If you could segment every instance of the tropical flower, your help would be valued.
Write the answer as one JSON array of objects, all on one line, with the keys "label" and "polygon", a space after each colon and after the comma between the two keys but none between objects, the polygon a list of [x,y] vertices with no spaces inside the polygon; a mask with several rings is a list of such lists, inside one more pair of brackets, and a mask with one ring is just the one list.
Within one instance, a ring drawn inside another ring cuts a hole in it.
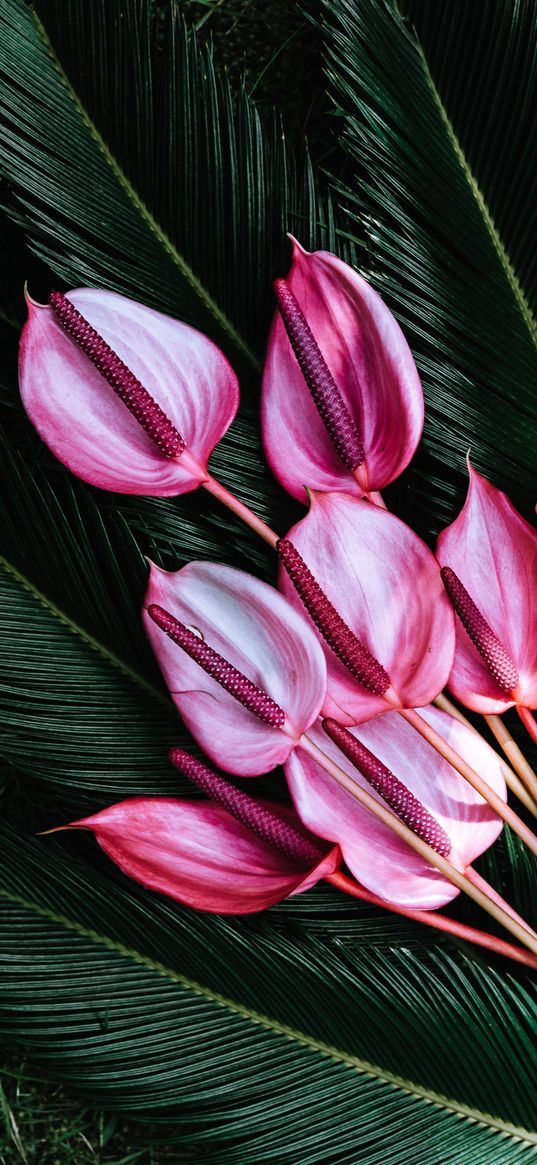
[{"label": "tropical flower", "polygon": [[218,564],[194,562],[171,574],[151,565],[144,615],[146,629],[167,684],[184,721],[209,758],[229,772],[241,775],[259,775],[283,762],[302,735],[316,719],[326,696],[326,668],[321,645],[303,617],[273,588],[244,572]]},{"label": "tropical flower", "polygon": [[[360,870],[360,882],[387,900],[404,906],[414,900],[398,885],[413,833],[431,848],[410,861],[410,873],[417,882],[426,870],[427,887],[421,887],[418,905],[428,908],[450,900],[456,892],[447,877],[435,874],[431,891],[428,860],[434,863],[432,850],[464,871],[470,850],[480,853],[498,833],[502,824],[446,763],[439,777],[444,791],[433,794],[429,786],[437,781],[438,762],[421,740],[423,779],[415,791],[413,732],[405,725],[396,738],[401,751],[401,731],[409,733],[411,770],[407,777],[394,775],[375,755],[357,758],[364,781],[355,774],[356,755],[346,765],[346,731],[334,721],[334,729],[345,736],[332,745],[315,722],[325,696],[326,674],[321,646],[301,616],[277,592],[242,572],[197,562],[172,575],[152,568],[147,599],[146,625],[171,693],[194,736],[211,756],[230,771],[251,776],[290,758],[296,750],[307,757],[298,763],[298,772],[321,769],[327,788],[343,779],[344,797],[335,799],[335,812],[325,818],[323,804],[316,819],[315,832],[336,842],[347,839],[350,819],[347,801],[361,799],[361,829],[367,833],[370,813],[378,810],[386,836],[396,829],[393,813],[407,826],[391,850],[388,844],[383,861],[364,845],[364,870]],[[470,805],[472,843],[459,845],[457,825],[466,823]],[[298,814],[310,828],[308,797],[303,803],[297,798]],[[371,886],[366,868],[373,857],[377,867]],[[450,828],[449,832],[433,810],[437,803]],[[289,763],[291,791],[297,795],[293,780],[297,767]],[[484,744],[487,760],[494,755]],[[307,653],[314,643],[315,651],[309,659]],[[383,801],[393,812],[380,808]],[[356,832],[358,849],[362,841]]]},{"label": "tropical flower", "polygon": [[165,894],[190,907],[220,914],[257,912],[309,888],[338,868],[342,860],[337,847],[329,847],[307,833],[291,808],[249,797],[187,753],[175,748],[170,755],[172,762],[210,797],[210,801],[136,797],[116,804],[94,815],[78,820],[63,828],[91,829],[103,850],[127,875],[148,888]]},{"label": "tropical flower", "polygon": [[478,713],[499,714],[515,704],[522,709],[537,709],[537,531],[524,520],[507,497],[473,469],[469,463],[469,487],[465,505],[456,520],[439,535],[437,550],[444,584],[457,614],[455,655],[448,686],[459,701]]},{"label": "tropical flower", "polygon": [[[448,762],[433,753],[425,741],[397,714],[389,713],[377,719],[346,730],[332,720],[311,728],[308,735],[363,788],[373,788],[375,797],[387,799],[378,789],[391,787],[394,808],[398,799],[400,816],[440,851],[447,841],[450,862],[463,871],[498,838],[503,822]],[[295,807],[303,823],[317,834],[340,845],[347,866],[362,885],[389,902],[432,910],[452,900],[459,891],[379,820],[375,818],[327,774],[325,770],[300,749],[290,754],[284,768]],[[422,715],[466,760],[482,772],[493,789],[505,800],[506,794],[500,759],[474,731],[432,706],[422,710]],[[342,754],[344,732],[358,747],[348,750],[352,760]]]},{"label": "tropical flower", "polygon": [[281,564],[279,586],[291,604],[308,615],[322,636],[328,675],[328,690],[323,712],[345,724],[359,723],[390,709],[421,707],[434,699],[445,685],[452,665],[454,645],[453,618],[443,588],[438,565],[431,551],[406,524],[383,509],[341,493],[310,493],[310,511],[277,546]]},{"label": "tropical flower", "polygon": [[410,349],[391,312],[366,280],[330,252],[308,253],[294,240],[292,267],[286,280],[277,280],[275,285],[278,307],[270,334],[263,381],[262,416],[264,446],[269,464],[282,485],[299,500],[305,501],[304,487],[326,491],[344,491],[358,497],[384,487],[398,476],[411,460],[421,436],[424,409],[422,389]]},{"label": "tropical flower", "polygon": [[191,491],[207,480],[207,460],[235,416],[239,397],[236,377],[223,354],[210,340],[191,327],[115,293],[84,288],[66,294],[53,292],[47,307],[28,300],[28,320],[22,334],[20,350],[20,387],[24,406],[41,437],[68,468],[89,483],[105,489],[152,496],[171,496]]}]

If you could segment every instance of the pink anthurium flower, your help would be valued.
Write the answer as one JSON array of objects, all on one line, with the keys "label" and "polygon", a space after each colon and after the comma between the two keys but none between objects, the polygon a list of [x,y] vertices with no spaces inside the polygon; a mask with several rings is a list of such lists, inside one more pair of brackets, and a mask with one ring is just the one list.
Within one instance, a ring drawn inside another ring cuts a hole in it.
[{"label": "pink anthurium flower", "polygon": [[411,460],[422,432],[424,409],[422,389],[410,349],[393,315],[368,282],[335,256],[323,251],[308,253],[294,240],[292,267],[286,280],[277,280],[275,285],[278,307],[270,335],[263,381],[262,416],[264,446],[270,466],[282,485],[295,497],[305,502],[304,487],[326,491],[344,491],[359,497],[382,488],[397,477]]},{"label": "pink anthurium flower", "polygon": [[359,723],[393,708],[419,708],[437,697],[448,678],[453,659],[454,641],[453,619],[434,555],[410,528],[387,511],[342,493],[316,493],[311,494],[310,511],[277,546],[281,564],[279,581],[283,594],[300,610],[305,610],[322,635],[328,674],[328,690],[323,712],[345,724]]},{"label": "pink anthurium flower", "polygon": [[28,301],[29,317],[22,334],[20,352],[20,387],[24,406],[37,430],[56,456],[73,472],[90,483],[105,489],[151,496],[171,496],[191,491],[206,480],[208,457],[231,423],[238,407],[238,382],[225,357],[211,341],[193,328],[113,292],[83,288],[64,295],[53,291],[48,307]]},{"label": "pink anthurium flower", "polygon": [[[426,743],[399,715],[390,714],[347,730],[351,737],[365,747],[360,770],[345,757],[332,738],[330,729],[337,738],[342,729],[333,722],[325,722],[325,732],[319,724],[310,729],[309,737],[352,776],[353,780],[380,799],[380,777],[400,796],[403,787],[401,817],[414,815],[414,827],[441,853],[449,852],[449,860],[463,871],[496,840],[503,824],[492,810],[443,758],[434,755]],[[359,805],[341,786],[336,784],[313,759],[297,749],[287,759],[285,771],[295,807],[304,824],[319,835],[340,845],[345,861],[355,878],[367,889],[393,904],[433,910],[455,898],[457,889],[392,832]],[[500,758],[469,728],[431,706],[421,713],[470,763],[478,767],[503,800],[506,796]]]},{"label": "pink anthurium flower", "polygon": [[146,630],[175,703],[192,734],[211,759],[231,773],[256,776],[282,763],[318,714],[326,696],[326,669],[321,645],[303,617],[275,589],[244,572],[217,564],[194,562],[171,574],[151,565],[144,615]]},{"label": "pink anthurium flower", "polygon": [[439,535],[437,551],[445,586],[457,614],[455,655],[448,686],[459,701],[474,711],[486,714],[498,714],[515,704],[522,709],[537,709],[537,531],[524,520],[507,497],[469,465],[469,487],[466,502],[457,519]]},{"label": "pink anthurium flower", "polygon": [[179,750],[172,750],[172,762],[210,796],[211,801],[193,801],[159,797],[134,797],[62,828],[80,828],[92,830],[101,848],[127,875],[148,888],[167,895],[190,907],[220,914],[260,911],[309,888],[338,868],[342,860],[338,847],[330,847],[308,834],[291,808],[251,798],[189,755]]}]

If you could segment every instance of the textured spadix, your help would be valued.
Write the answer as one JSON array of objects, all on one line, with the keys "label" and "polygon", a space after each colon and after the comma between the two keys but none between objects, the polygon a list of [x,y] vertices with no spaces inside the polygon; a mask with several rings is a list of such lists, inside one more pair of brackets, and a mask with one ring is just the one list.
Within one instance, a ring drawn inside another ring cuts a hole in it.
[{"label": "textured spadix", "polygon": [[[521,517],[507,496],[492,485],[469,465],[469,487],[466,502],[459,516],[438,538],[437,555],[442,566],[453,571],[475,605],[485,625],[473,618],[464,625],[459,617],[456,621],[456,650],[448,685],[456,697],[469,708],[485,714],[501,713],[514,703],[531,708],[537,708],[537,531]],[[459,613],[471,616],[471,610],[461,597]],[[480,651],[469,631],[473,629],[480,634]],[[486,627],[492,635],[487,640]]]},{"label": "textured spadix", "polygon": [[[256,912],[307,889],[336,868],[340,861],[338,847],[332,847],[325,856],[318,856],[307,871],[260,838],[221,805],[210,802],[138,797],[112,806],[96,814],[72,823],[68,828],[86,828],[92,830],[102,849],[127,875],[150,889],[167,895],[190,907],[219,914]],[[293,826],[297,819],[291,810],[264,802],[259,803],[269,813],[278,813]]]},{"label": "textured spadix", "polygon": [[417,447],[423,423],[423,397],[419,378],[409,347],[391,312],[370,285],[349,266],[327,252],[307,253],[295,241],[291,268],[279,295],[285,322],[279,309],[275,315],[269,339],[263,382],[262,417],[264,445],[272,470],[287,490],[301,501],[305,501],[304,485],[317,490],[338,490],[358,495],[383,488],[405,468]]},{"label": "textured spadix", "polygon": [[[295,807],[305,825],[319,835],[340,845],[345,861],[354,875],[367,889],[393,903],[425,909],[439,907],[456,896],[457,890],[386,827],[368,813],[301,750],[297,749],[288,759],[285,770]],[[395,712],[348,730],[359,741],[410,790],[451,841],[449,860],[463,870],[497,838],[503,823],[464,779],[442,758]],[[476,733],[430,705],[420,712],[484,778],[505,799],[505,789],[500,760]],[[381,801],[380,795],[317,725],[307,734],[361,786]]]},{"label": "textured spadix", "polygon": [[224,356],[213,343],[195,329],[115,293],[84,288],[53,297],[54,307],[28,302],[28,320],[22,334],[20,352],[20,387],[24,406],[44,441],[70,470],[92,484],[110,490],[144,495],[169,496],[193,490],[206,478],[208,457],[233,420],[238,404],[237,379]]},{"label": "textured spadix", "polygon": [[[229,772],[252,776],[268,770],[285,760],[298,739],[318,715],[326,694],[326,668],[321,647],[306,621],[275,589],[243,572],[212,563],[191,563],[175,573],[167,573],[152,565],[144,613],[146,629],[174,701],[193,735],[211,759]],[[171,615],[190,631],[192,651],[205,653],[209,672],[191,657],[154,623],[146,611],[153,604]],[[251,685],[269,699],[271,708],[284,713],[284,724],[280,713],[267,723],[236,698]],[[237,686],[235,696],[220,683],[212,663]]]},{"label": "textured spadix", "polygon": [[[323,713],[346,724],[364,721],[395,706],[421,707],[436,697],[445,684],[452,664],[454,644],[453,615],[434,556],[409,527],[387,511],[344,494],[313,493],[309,513],[289,533],[288,538],[304,560],[317,585],[376,665],[375,675],[384,675],[392,685],[388,689],[385,680],[376,687],[357,681],[357,670],[352,671],[342,662],[343,653],[336,654],[325,635],[323,642],[328,672],[328,693]],[[284,568],[280,569],[279,588],[303,612],[307,586],[297,589]],[[313,624],[320,626],[311,606]]]},{"label": "textured spadix", "polygon": [[298,820],[291,822],[289,811],[283,806],[269,808],[266,803],[249,795],[190,754],[178,748],[172,748],[169,755],[171,763],[214,802],[221,805],[234,817],[265,842],[291,861],[299,868],[307,868],[317,863],[326,853],[326,845],[308,833]]},{"label": "textured spadix", "polygon": [[329,717],[322,722],[323,729],[329,737],[366,779],[371,786],[389,806],[398,817],[418,836],[444,857],[450,856],[451,842],[445,831],[426,808],[402,781],[374,755],[358,737]]},{"label": "textured spadix", "polygon": [[516,666],[506,650],[485,619],[481,612],[456,574],[450,567],[442,567],[441,572],[442,580],[456,613],[487,667],[499,686],[507,695],[511,695],[518,682],[518,672]]}]

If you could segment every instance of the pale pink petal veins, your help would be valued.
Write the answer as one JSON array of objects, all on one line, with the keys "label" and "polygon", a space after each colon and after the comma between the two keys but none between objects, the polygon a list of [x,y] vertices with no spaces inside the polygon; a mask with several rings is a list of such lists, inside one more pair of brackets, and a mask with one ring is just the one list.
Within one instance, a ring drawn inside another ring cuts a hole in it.
[{"label": "pale pink petal veins", "polygon": [[215,913],[248,913],[264,909],[306,889],[337,868],[339,857],[337,848],[333,848],[309,871],[300,870],[270,846],[258,838],[220,806],[210,802],[138,797],[112,806],[94,815],[73,823],[73,827],[91,829],[104,852],[130,877],[150,889],[167,895],[190,907]]},{"label": "pale pink petal veins", "polygon": [[[531,708],[537,708],[537,531],[522,518],[506,495],[497,489],[469,465],[470,480],[466,502],[459,516],[438,538],[437,557],[442,566],[449,566],[459,578],[491,628],[516,665],[519,675],[519,702]],[[457,618],[455,658],[448,685],[459,701],[476,711],[489,714],[502,712],[513,703],[495,680],[461,623]]]},{"label": "pale pink petal veins", "polygon": [[[419,707],[434,699],[446,683],[452,663],[454,646],[453,614],[443,587],[437,562],[427,547],[407,525],[385,510],[341,493],[314,493],[308,514],[288,533],[288,538],[297,548],[323,590],[350,628],[385,669],[403,707]],[[390,708],[385,697],[368,691],[358,683],[330,649],[325,646],[328,675],[328,694],[324,713],[346,724],[364,721]],[[301,610],[302,605],[287,574],[281,568],[278,582],[284,594]]]},{"label": "pale pink petal veins", "polygon": [[407,343],[391,312],[366,280],[332,254],[321,251],[310,254],[295,242],[291,269],[287,279],[363,441],[365,460],[354,475],[339,459],[307,387],[278,312],[272,324],[263,379],[262,421],[265,452],[274,474],[291,494],[305,503],[304,486],[324,491],[339,490],[359,496],[368,490],[379,490],[399,475],[412,458],[420,438],[423,424],[423,395],[416,367]]},{"label": "pale pink petal veins", "polygon": [[[288,759],[285,770],[294,804],[305,825],[321,836],[340,845],[344,859],[353,874],[368,890],[398,905],[427,909],[437,908],[453,899],[459,891],[385,826],[364,809],[298,748]],[[451,838],[452,848],[449,860],[463,870],[493,843],[501,831],[502,822],[466,781],[442,758],[395,712],[349,730],[411,790]],[[421,713],[472,766],[476,767],[500,796],[506,796],[500,760],[477,734],[433,707],[427,707]],[[320,728],[316,726],[307,734],[361,786],[380,802],[380,798]]]},{"label": "pale pink petal veins", "polygon": [[29,317],[22,334],[20,353],[20,386],[24,406],[37,430],[56,456],[73,472],[90,483],[106,489],[151,496],[172,496],[195,489],[205,477],[208,458],[235,416],[238,405],[238,382],[225,357],[211,341],[193,328],[113,292],[81,289],[67,293],[67,297],[143,384],[184,438],[187,448],[178,459],[165,458],[85,354],[61,328],[51,308],[29,302]]},{"label": "pale pink petal veins", "polygon": [[257,775],[283,763],[298,738],[317,717],[326,693],[326,669],[321,647],[304,618],[275,589],[243,572],[217,564],[196,562],[170,574],[152,565],[145,605],[157,604],[205,638],[206,642],[249,679],[265,691],[286,712],[289,735],[260,721],[193,661],[155,625],[144,610],[145,628],[175,702],[191,733],[211,759],[232,774]]}]

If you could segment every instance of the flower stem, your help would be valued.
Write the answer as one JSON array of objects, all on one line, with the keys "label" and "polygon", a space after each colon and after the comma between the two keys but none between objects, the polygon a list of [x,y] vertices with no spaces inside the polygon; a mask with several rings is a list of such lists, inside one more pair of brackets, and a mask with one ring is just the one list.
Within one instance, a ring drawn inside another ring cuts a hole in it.
[{"label": "flower stem", "polygon": [[516,705],[518,713],[522,722],[526,728],[533,742],[537,743],[537,725],[530,709],[527,708],[520,705]]},{"label": "flower stem", "polygon": [[506,755],[524,783],[531,796],[532,804],[528,806],[533,814],[537,816],[537,776],[514,739],[508,730],[500,716],[496,715],[485,715],[484,718]]},{"label": "flower stem", "polygon": [[[536,781],[536,776],[499,716],[484,716],[485,720],[519,775],[502,760],[502,771],[508,787],[534,817],[537,817],[537,798],[533,799],[526,786],[520,778],[522,774],[521,770],[525,765]],[[436,706],[467,727],[482,741],[488,745],[488,742],[452,701],[442,693],[434,701]],[[495,750],[489,745],[494,755],[498,756]]]},{"label": "flower stem", "polygon": [[299,746],[365,809],[371,813],[412,848],[425,861],[437,869],[440,874],[479,905],[533,953],[537,955],[537,936],[526,924],[521,922],[508,905],[493,891],[485,890],[485,883],[478,885],[416,835],[397,817],[360,786],[341,768],[334,762],[305,734],[300,737]]},{"label": "flower stem", "polygon": [[250,509],[215,479],[211,475],[201,484],[207,491],[238,517],[274,549],[278,540],[278,535],[261,519]]},{"label": "flower stem", "polygon": [[385,510],[388,508],[385,503],[380,492],[376,491],[370,491],[364,495],[366,499],[376,506]]},{"label": "flower stem", "polygon": [[456,938],[469,942],[537,970],[537,957],[529,952],[493,935],[433,911],[422,911],[393,904],[368,891],[358,883],[341,872],[341,870],[326,876],[325,881],[347,894],[372,905],[444,932]]},{"label": "flower stem", "polygon": [[[399,714],[418,731],[420,735],[464,777],[492,808],[513,830],[524,842],[533,853],[537,855],[537,838],[529,828],[490,786],[449,744],[415,709],[400,709]],[[537,726],[535,726],[537,741]]]},{"label": "flower stem", "polygon": [[[238,517],[275,550],[280,537],[247,506],[236,497],[221,483],[210,475],[200,484],[223,505]],[[506,781],[512,791],[534,815],[537,815],[537,807],[530,803],[525,792],[513,773],[504,764],[503,768]],[[444,697],[438,697],[436,703],[462,722],[469,724],[465,717]],[[380,494],[369,494],[370,501],[374,504],[385,506]],[[511,813],[515,822],[520,820],[500,798],[496,798],[502,809]],[[475,772],[475,776],[483,788],[496,796],[487,784]],[[464,776],[469,779],[467,774],[452,759],[450,763]],[[465,764],[455,751],[450,749],[452,756],[458,758],[461,764]],[[534,838],[532,832],[525,828],[530,838]],[[507,820],[504,813],[497,809],[496,811]],[[439,734],[435,734],[438,740],[443,741]],[[474,772],[469,766],[465,766],[470,772]],[[486,794],[482,793],[486,800],[490,802]],[[474,728],[477,735],[484,739]]]}]

